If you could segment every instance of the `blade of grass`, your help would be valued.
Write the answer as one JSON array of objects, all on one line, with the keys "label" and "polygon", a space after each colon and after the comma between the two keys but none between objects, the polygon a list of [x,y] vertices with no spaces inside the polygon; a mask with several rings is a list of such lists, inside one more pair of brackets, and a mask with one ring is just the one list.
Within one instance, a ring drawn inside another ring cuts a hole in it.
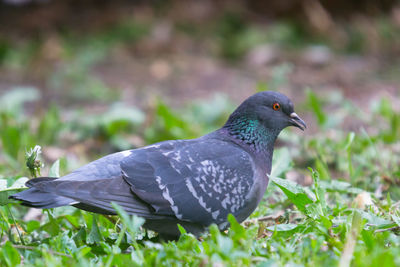
[{"label": "blade of grass", "polygon": [[338,267],[348,267],[350,266],[354,251],[357,239],[360,232],[362,222],[362,218],[360,213],[358,211],[354,211],[352,221],[352,225],[349,232],[348,232],[346,241],[339,263]]}]

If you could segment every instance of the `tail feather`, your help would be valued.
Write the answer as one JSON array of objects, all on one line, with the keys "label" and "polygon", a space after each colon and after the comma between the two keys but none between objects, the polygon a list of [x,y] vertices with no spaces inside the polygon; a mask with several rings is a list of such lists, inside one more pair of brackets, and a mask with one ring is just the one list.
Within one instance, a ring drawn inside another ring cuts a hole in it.
[{"label": "tail feather", "polygon": [[70,198],[61,196],[56,194],[50,190],[46,190],[46,185],[56,180],[56,178],[46,177],[42,177],[38,178],[32,179],[26,182],[26,186],[30,189],[14,194],[8,198],[22,201],[22,205],[31,207],[40,208],[53,208],[72,204],[77,201]]},{"label": "tail feather", "polygon": [[30,188],[26,190],[10,196],[11,199],[22,201],[21,205],[37,208],[54,208],[62,206],[71,205],[89,211],[106,214],[115,214],[115,210],[110,203],[114,202],[121,206],[124,210],[130,214],[134,214],[149,219],[160,219],[166,217],[160,215],[154,214],[154,210],[151,206],[140,199],[131,191],[130,187],[122,177],[118,178],[85,181],[79,180],[62,180],[54,178],[44,177],[29,180],[26,184]]},{"label": "tail feather", "polygon": [[60,196],[50,192],[45,192],[33,187],[23,191],[15,194],[8,197],[11,199],[22,201],[22,205],[30,207],[41,208],[52,208],[69,205],[76,203],[74,200],[66,197]]}]

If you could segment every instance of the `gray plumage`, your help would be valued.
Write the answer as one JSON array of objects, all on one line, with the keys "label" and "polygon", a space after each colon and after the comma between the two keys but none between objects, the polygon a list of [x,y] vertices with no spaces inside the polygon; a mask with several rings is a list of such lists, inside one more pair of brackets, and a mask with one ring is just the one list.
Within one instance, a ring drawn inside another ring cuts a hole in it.
[{"label": "gray plumage", "polygon": [[94,212],[106,214],[116,214],[111,204],[114,201],[130,214],[135,214],[146,219],[145,227],[156,231],[169,237],[179,237],[177,223],[196,235],[202,233],[210,224],[215,223],[223,230],[227,227],[227,216],[231,212],[240,223],[252,213],[260,201],[268,185],[268,175],[271,170],[273,147],[276,138],[282,129],[291,125],[304,129],[306,124],[293,112],[293,105],[287,97],[275,92],[261,92],[250,97],[239,106],[221,129],[196,139],[166,141],[141,148],[112,154],[90,163],[61,178],[36,178],[27,182],[28,190],[16,194],[10,197],[22,201],[23,205],[39,208],[51,208],[68,205]]}]

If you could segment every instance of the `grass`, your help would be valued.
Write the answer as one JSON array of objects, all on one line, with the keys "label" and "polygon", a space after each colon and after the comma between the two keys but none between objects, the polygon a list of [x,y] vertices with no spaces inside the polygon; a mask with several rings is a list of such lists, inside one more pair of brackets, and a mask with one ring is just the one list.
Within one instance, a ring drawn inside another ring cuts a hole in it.
[{"label": "grass", "polygon": [[[400,180],[400,155],[397,141],[400,137],[400,115],[392,106],[390,100],[384,99],[373,102],[367,113],[362,113],[349,100],[338,94],[323,99],[310,88],[304,103],[296,103],[298,114],[311,113],[313,117],[315,133],[286,130],[280,136],[281,146],[275,150],[272,177],[263,201],[249,219],[240,225],[230,216],[231,229],[221,233],[214,224],[210,228],[210,232],[198,239],[182,230],[182,236],[178,241],[165,243],[157,240],[157,234],[142,229],[143,219],[136,217],[130,217],[117,207],[119,217],[106,217],[68,207],[46,210],[32,218],[24,219],[29,209],[7,200],[8,195],[23,189],[26,179],[40,174],[57,177],[84,163],[74,163],[73,158],[82,158],[88,161],[114,151],[167,139],[192,138],[217,128],[222,124],[235,105],[221,94],[210,100],[194,102],[180,110],[170,108],[167,104],[159,101],[146,113],[137,108],[120,104],[111,106],[100,116],[83,116],[77,111],[64,118],[65,110],[52,106],[45,113],[29,116],[24,108],[27,104],[39,101],[40,92],[31,88],[19,88],[1,96],[0,102],[13,104],[0,106],[1,147],[0,154],[0,266],[178,266],[356,266],[400,266],[400,240],[400,191],[398,187]],[[364,126],[354,132],[346,131],[341,122],[348,116]],[[49,161],[48,148],[57,147],[65,151],[65,159]],[[68,153],[69,147],[84,143],[84,149]],[[327,107],[335,111],[328,113]]]}]

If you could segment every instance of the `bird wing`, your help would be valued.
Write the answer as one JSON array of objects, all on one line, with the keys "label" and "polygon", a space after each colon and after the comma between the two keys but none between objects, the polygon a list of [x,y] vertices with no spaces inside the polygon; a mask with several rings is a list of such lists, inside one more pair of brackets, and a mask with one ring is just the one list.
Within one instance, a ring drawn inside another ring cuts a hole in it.
[{"label": "bird wing", "polygon": [[141,199],[152,206],[157,214],[164,215],[173,215],[182,220],[208,225],[212,223],[218,223],[226,221],[227,215],[231,213],[236,214],[244,207],[254,183],[254,164],[249,154],[236,145],[217,139],[206,139],[168,141],[164,142],[133,151],[121,161],[121,169],[125,179],[131,186],[131,190]]}]

